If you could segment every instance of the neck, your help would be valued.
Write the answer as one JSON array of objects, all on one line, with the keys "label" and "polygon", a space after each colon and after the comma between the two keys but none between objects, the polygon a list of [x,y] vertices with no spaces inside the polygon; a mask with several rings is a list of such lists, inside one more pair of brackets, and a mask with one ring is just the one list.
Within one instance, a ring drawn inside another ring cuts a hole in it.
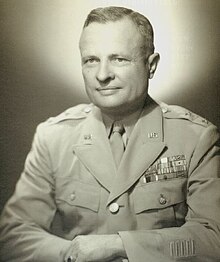
[{"label": "neck", "polygon": [[126,107],[112,108],[114,109],[104,108],[100,108],[102,113],[106,115],[113,120],[117,121],[122,120],[126,118],[127,118],[133,114],[134,114],[141,111],[143,108],[146,102],[146,98],[145,100],[141,101],[134,106],[131,106],[127,108]]},{"label": "neck", "polygon": [[119,111],[121,110],[114,111],[103,109],[101,109],[101,112],[106,115],[113,120],[117,121],[122,120],[137,112],[141,110],[143,108],[138,108],[135,110],[130,110],[127,112]]}]

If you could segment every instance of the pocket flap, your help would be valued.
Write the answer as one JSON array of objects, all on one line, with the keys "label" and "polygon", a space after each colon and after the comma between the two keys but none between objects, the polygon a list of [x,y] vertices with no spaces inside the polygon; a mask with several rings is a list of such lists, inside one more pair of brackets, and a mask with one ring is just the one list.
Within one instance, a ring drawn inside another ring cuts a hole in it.
[{"label": "pocket flap", "polygon": [[187,179],[183,178],[180,179],[173,179],[169,181],[160,181],[149,183],[145,185],[135,188],[134,195],[134,208],[136,213],[141,213],[141,212],[153,209],[160,209],[165,208],[169,206],[177,204],[186,200],[186,185]]},{"label": "pocket flap", "polygon": [[59,188],[59,192],[56,192],[56,198],[57,202],[59,202],[64,201],[70,205],[74,206],[78,206],[90,209],[97,212],[99,207],[100,192],[100,188],[89,184],[83,183],[77,180],[70,180],[69,183],[64,183],[65,187]]}]

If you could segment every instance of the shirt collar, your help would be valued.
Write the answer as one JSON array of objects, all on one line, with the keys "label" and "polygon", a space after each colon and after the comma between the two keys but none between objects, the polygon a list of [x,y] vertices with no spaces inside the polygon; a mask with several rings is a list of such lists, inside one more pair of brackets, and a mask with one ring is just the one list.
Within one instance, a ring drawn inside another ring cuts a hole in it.
[{"label": "shirt collar", "polygon": [[[130,138],[131,134],[136,123],[142,111],[142,108],[137,111],[131,114],[125,118],[119,121],[123,123],[123,127],[124,126],[127,138],[128,139]],[[108,137],[110,137],[111,128],[113,123],[115,120],[111,118],[107,115],[103,113],[102,112],[102,116],[104,124],[105,125]]]}]

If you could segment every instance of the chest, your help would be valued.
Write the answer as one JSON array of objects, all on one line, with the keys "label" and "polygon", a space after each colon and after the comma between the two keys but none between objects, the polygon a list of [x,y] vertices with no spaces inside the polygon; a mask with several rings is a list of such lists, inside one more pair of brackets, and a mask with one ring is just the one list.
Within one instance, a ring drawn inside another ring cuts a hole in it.
[{"label": "chest", "polygon": [[[57,170],[55,188],[55,198],[57,210],[53,228],[58,234],[70,239],[79,234],[104,234],[115,233],[124,230],[152,229],[179,226],[185,222],[185,218],[187,211],[186,197],[187,191],[187,180],[188,160],[186,156],[182,154],[177,155],[172,152],[164,154],[143,172],[134,183],[121,194],[109,203],[108,201],[111,193],[110,186],[108,189],[96,179],[96,177],[76,156],[72,156],[72,160],[66,161],[61,169]],[[114,177],[114,172],[112,172],[113,185],[117,187],[117,178]],[[103,176],[105,176],[105,170],[103,170]],[[116,175],[120,176],[120,173]]]}]

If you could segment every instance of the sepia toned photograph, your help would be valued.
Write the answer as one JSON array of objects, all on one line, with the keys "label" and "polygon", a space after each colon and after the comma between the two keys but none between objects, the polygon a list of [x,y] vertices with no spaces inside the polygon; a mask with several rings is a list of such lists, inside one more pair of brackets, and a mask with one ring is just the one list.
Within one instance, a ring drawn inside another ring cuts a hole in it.
[{"label": "sepia toned photograph", "polygon": [[220,0],[214,0],[0,0],[0,98],[1,112],[0,147],[0,262],[171,262],[175,261],[200,262],[220,262],[220,100],[220,54],[219,50],[220,34]]}]

